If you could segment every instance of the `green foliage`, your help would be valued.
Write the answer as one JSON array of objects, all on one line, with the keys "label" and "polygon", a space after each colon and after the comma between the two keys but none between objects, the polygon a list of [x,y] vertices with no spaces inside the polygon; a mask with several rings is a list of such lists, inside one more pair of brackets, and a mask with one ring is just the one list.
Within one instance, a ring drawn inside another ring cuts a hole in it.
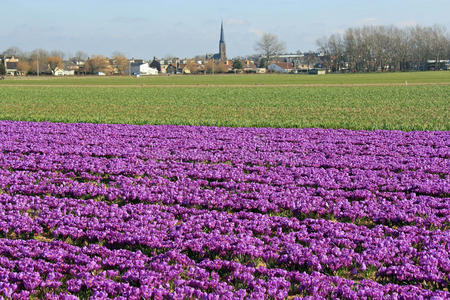
[{"label": "green foliage", "polygon": [[239,70],[243,68],[241,60],[237,59],[234,60],[232,65],[233,69],[239,69]]},{"label": "green foliage", "polygon": [[[0,119],[9,120],[66,122],[118,123],[141,124],[169,124],[262,127],[310,127],[360,129],[437,130],[450,130],[448,97],[450,90],[449,85],[408,86],[320,87],[179,87],[175,88],[159,87],[144,88],[126,87],[13,87],[0,85]],[[216,76],[222,78],[230,78],[234,76]],[[195,78],[202,76],[185,76]]]},{"label": "green foliage", "polygon": [[265,58],[261,58],[258,64],[258,67],[261,68],[266,68],[268,64],[268,60]]},{"label": "green foliage", "polygon": [[378,73],[338,74],[328,74],[323,76],[319,76],[300,74],[250,74],[236,75],[232,74],[225,76],[210,75],[194,76],[151,76],[138,78],[127,76],[92,76],[70,77],[32,77],[20,80],[11,80],[0,82],[0,86],[4,84],[11,85],[63,85],[67,86],[71,85],[82,86],[94,85],[119,86],[153,86],[190,85],[194,86],[203,85],[228,85],[308,85],[312,84],[323,85],[390,85],[395,84],[399,85],[414,84],[426,84],[443,83],[450,84],[450,71],[434,72],[412,72]]},{"label": "green foliage", "polygon": [[0,62],[0,76],[2,76],[6,74],[6,71],[4,63],[1,61]]}]

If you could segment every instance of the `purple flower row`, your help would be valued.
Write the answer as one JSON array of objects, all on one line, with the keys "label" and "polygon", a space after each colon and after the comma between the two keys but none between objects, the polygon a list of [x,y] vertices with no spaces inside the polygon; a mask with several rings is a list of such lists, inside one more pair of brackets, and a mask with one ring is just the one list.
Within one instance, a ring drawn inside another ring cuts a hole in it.
[{"label": "purple flower row", "polygon": [[132,252],[125,250],[110,250],[102,246],[94,245],[79,247],[68,245],[63,242],[46,242],[0,239],[0,293],[7,298],[18,299],[27,299],[31,296],[38,297],[72,299],[89,296],[93,299],[103,299],[109,297],[115,297],[120,299],[163,298],[179,299],[192,297],[206,299],[263,299],[267,296],[282,300],[292,293],[296,299],[326,297],[334,298],[357,299],[413,298],[418,299],[430,298],[443,299],[449,296],[448,292],[440,291],[431,291],[408,285],[381,284],[368,280],[363,280],[358,283],[335,276],[326,276],[317,272],[309,273],[279,269],[271,269],[261,266],[243,265],[237,262],[218,259],[212,260],[206,259],[196,264],[186,256],[175,251],[171,251],[151,258],[138,251]]},{"label": "purple flower row", "polygon": [[[44,171],[20,171],[0,170],[0,188],[11,194],[36,195],[49,194],[57,197],[100,198],[117,203],[143,203],[178,204],[186,206],[201,206],[209,209],[224,210],[231,209],[235,211],[245,210],[250,211],[257,211],[262,213],[287,211],[298,216],[331,216],[337,219],[354,221],[365,218],[374,224],[382,224],[390,226],[413,225],[429,228],[444,228],[450,221],[450,203],[446,197],[440,197],[401,192],[389,192],[363,189],[347,190],[347,188],[326,189],[322,187],[315,187],[313,182],[307,185],[289,184],[262,184],[258,182],[243,182],[215,180],[211,181],[209,177],[201,177],[199,172],[191,168],[187,173],[182,170],[176,173],[178,177],[173,182],[164,175],[153,174],[143,178],[137,178],[120,175],[109,175],[105,180],[89,173],[78,175],[72,172],[67,173]],[[190,174],[196,172],[195,181]],[[442,189],[446,188],[442,182]]]},{"label": "purple flower row", "polygon": [[[288,295],[357,298],[407,297],[412,295],[449,297],[448,292],[440,290],[449,285],[450,262],[448,252],[450,236],[449,132],[358,131],[309,129],[272,129],[171,126],[149,126],[0,122],[0,231],[4,242],[13,242],[7,239],[38,239],[53,247],[94,248],[138,254],[152,261],[171,255],[190,262],[188,271],[185,264],[157,261],[154,265],[174,267],[172,278],[144,280],[150,268],[132,269],[110,276],[99,275],[106,269],[98,266],[91,270],[69,268],[72,272],[52,271],[53,276],[40,269],[42,257],[19,263],[33,266],[17,275],[17,267],[5,262],[4,271],[15,274],[0,280],[0,292],[7,297],[15,285],[14,293],[49,293],[97,297],[108,296],[152,295],[157,298],[168,293],[193,297],[273,297],[281,299]],[[49,277],[55,281],[47,288],[40,283]],[[145,285],[147,294],[139,294]]]},{"label": "purple flower row", "polygon": [[44,234],[49,238],[70,239],[76,241],[100,242],[111,247],[145,247],[152,250],[152,254],[160,251],[177,250],[198,258],[210,257],[212,254],[230,259],[245,257],[250,260],[261,259],[264,263],[277,267],[286,267],[310,272],[319,271],[333,275],[342,270],[354,271],[354,275],[364,276],[368,268],[380,279],[385,277],[399,281],[427,282],[436,283],[438,287],[445,285],[449,278],[446,274],[450,273],[450,261],[446,248],[450,239],[449,233],[438,230],[432,232],[415,227],[403,227],[396,230],[383,226],[377,226],[372,229],[352,224],[310,219],[300,221],[295,218],[272,217],[248,212],[229,213],[188,208],[177,206],[172,207],[153,205],[127,205],[120,207],[90,200],[44,197],[33,197],[0,195],[0,207],[6,216],[0,216],[0,223],[5,235],[15,234],[24,237],[31,237]]}]

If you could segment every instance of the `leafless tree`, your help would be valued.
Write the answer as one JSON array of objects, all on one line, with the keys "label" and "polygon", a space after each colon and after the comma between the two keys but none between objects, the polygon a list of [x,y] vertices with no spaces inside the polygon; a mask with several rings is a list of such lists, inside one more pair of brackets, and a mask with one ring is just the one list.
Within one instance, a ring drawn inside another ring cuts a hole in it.
[{"label": "leafless tree", "polygon": [[271,58],[281,53],[285,50],[285,44],[279,41],[277,36],[273,34],[268,33],[264,33],[259,41],[256,42],[255,46],[255,50],[265,57],[267,63],[269,63]]},{"label": "leafless tree", "polygon": [[52,50],[54,51],[51,51],[49,55],[52,56],[61,58],[61,60],[64,60],[66,56],[64,52],[62,51],[56,50]]},{"label": "leafless tree", "polygon": [[86,72],[93,74],[100,73],[98,72],[111,73],[112,71],[112,67],[110,64],[109,60],[105,57],[101,55],[95,55],[87,60],[85,64]]},{"label": "leafless tree", "polygon": [[44,72],[48,70],[48,66],[46,63],[46,59],[49,55],[47,51],[43,49],[36,49],[30,52],[29,59],[31,62],[31,67],[33,72],[39,73]]},{"label": "leafless tree", "polygon": [[317,41],[318,46],[320,51],[324,53],[329,67],[334,71],[340,71],[341,67],[341,62],[342,62],[345,49],[341,35],[337,34],[332,34],[329,38],[325,37]]},{"label": "leafless tree", "polygon": [[48,56],[45,61],[48,66],[49,69],[52,73],[53,74],[55,73],[56,69],[64,67],[63,66],[63,62],[61,57],[57,56]]},{"label": "leafless tree", "polygon": [[17,70],[25,75],[31,70],[31,65],[28,60],[24,59],[20,60],[19,61],[17,64]]},{"label": "leafless tree", "polygon": [[74,54],[76,55],[71,59],[74,61],[84,61],[88,59],[88,55],[84,52],[82,51],[78,51]]},{"label": "leafless tree", "polygon": [[193,60],[189,60],[186,65],[185,67],[189,70],[191,74],[195,74],[198,73],[199,69],[199,67],[195,61]]},{"label": "leafless tree", "polygon": [[435,61],[435,68],[438,68],[440,60],[444,58],[444,56],[447,51],[446,46],[448,45],[448,41],[446,39],[446,28],[440,25],[435,25],[432,27],[431,34],[431,52]]},{"label": "leafless tree", "polygon": [[123,54],[119,53],[115,53],[115,55],[113,58],[113,60],[115,68],[117,68],[117,72],[121,75],[128,74],[129,72],[129,61]]},{"label": "leafless tree", "polygon": [[4,56],[8,57],[10,56],[21,57],[25,54],[20,50],[20,48],[14,46],[7,49],[1,54]]},{"label": "leafless tree", "polygon": [[211,60],[205,63],[205,69],[206,73],[214,74],[217,73],[225,73],[228,71],[228,67],[222,62],[219,62]]},{"label": "leafless tree", "polygon": [[435,62],[434,68],[439,70],[442,66],[441,61],[444,59],[450,59],[450,36],[447,32],[445,27],[436,25],[431,27],[426,27],[418,26],[406,28],[400,28],[393,26],[367,26],[355,28],[348,28],[342,36],[334,34],[329,37],[318,40],[317,44],[320,50],[324,52],[333,71],[339,71],[340,67],[347,65],[354,72],[387,71],[396,71],[423,70],[430,66],[429,59]]}]

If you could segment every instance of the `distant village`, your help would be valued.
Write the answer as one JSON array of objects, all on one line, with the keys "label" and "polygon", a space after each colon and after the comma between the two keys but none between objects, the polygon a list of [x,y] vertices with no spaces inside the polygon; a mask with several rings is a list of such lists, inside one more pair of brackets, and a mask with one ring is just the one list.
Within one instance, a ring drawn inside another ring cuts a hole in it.
[{"label": "distant village", "polygon": [[[310,74],[319,75],[331,72],[363,72],[419,70],[450,70],[450,61],[445,53],[449,51],[449,47],[444,46],[442,51],[432,48],[428,49],[428,58],[423,49],[410,49],[412,55],[407,59],[400,57],[394,51],[389,55],[384,51],[382,56],[375,53],[375,48],[369,54],[361,52],[358,56],[353,54],[348,50],[346,56],[344,49],[345,40],[339,40],[333,35],[320,47],[320,51],[301,53],[281,53],[282,46],[276,51],[269,52],[272,44],[263,45],[261,53],[246,57],[227,58],[223,24],[220,29],[219,50],[217,54],[208,54],[191,58],[166,57],[147,60],[135,58],[128,58],[119,53],[110,57],[99,55],[89,56],[79,50],[74,57],[65,59],[65,54],[59,51],[48,52],[42,49],[35,50],[28,54],[24,54],[17,48],[9,48],[0,55],[0,76],[40,76],[44,75],[53,76],[95,75],[100,76],[125,75],[141,76],[156,75],[242,73],[277,73]],[[391,33],[387,31],[382,33],[388,37]],[[374,47],[372,44],[361,48]],[[421,53],[415,56],[413,51]],[[444,37],[446,44],[450,41]],[[384,26],[377,29],[383,31]]]},{"label": "distant village", "polygon": [[[238,58],[230,60],[216,60],[208,57],[191,59],[187,58],[182,59],[178,58],[165,58],[159,59],[155,57],[151,60],[137,59],[133,58],[127,59],[125,64],[123,64],[123,57],[113,58],[109,58],[101,56],[96,56],[85,59],[76,59],[62,60],[57,63],[57,68],[51,68],[51,64],[48,59],[54,60],[58,60],[58,57],[51,56],[40,58],[44,61],[41,63],[34,61],[28,62],[19,57],[13,56],[0,56],[0,60],[5,69],[4,74],[10,76],[41,75],[67,76],[82,75],[97,75],[101,76],[112,75],[132,75],[136,76],[155,75],[163,74],[167,75],[184,74],[208,74],[231,73],[264,73],[268,72],[287,73],[301,73],[326,72],[322,68],[320,53],[310,53],[306,54],[284,54],[277,57],[266,66],[258,59],[246,58],[242,59]],[[36,64],[40,64],[39,68]]]},{"label": "distant village", "polygon": [[238,73],[264,73],[268,72],[289,73],[314,73],[321,74],[325,72],[321,63],[322,53],[288,54],[278,54],[269,61],[261,55],[255,55],[251,57],[227,59],[223,25],[221,23],[219,45],[219,52],[215,54],[208,54],[191,58],[181,58],[175,57],[155,58],[148,60],[133,58],[127,58],[123,55],[119,54],[111,58],[100,55],[89,57],[80,51],[74,57],[64,60],[63,55],[57,51],[48,53],[43,50],[37,50],[25,57],[25,55],[18,55],[19,49],[8,49],[0,58],[3,68],[3,73],[9,76],[42,75],[64,76],[85,75],[96,75],[101,76],[122,75],[145,76],[150,75],[203,74]]}]

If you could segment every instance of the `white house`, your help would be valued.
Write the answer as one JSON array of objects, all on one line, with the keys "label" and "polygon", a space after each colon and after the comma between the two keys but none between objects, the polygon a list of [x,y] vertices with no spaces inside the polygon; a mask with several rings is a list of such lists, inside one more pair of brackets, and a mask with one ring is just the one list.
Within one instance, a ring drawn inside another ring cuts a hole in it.
[{"label": "white house", "polygon": [[54,76],[73,76],[75,75],[75,71],[73,70],[66,70],[57,68],[56,70],[55,68]]},{"label": "white house", "polygon": [[274,62],[270,64],[269,64],[267,68],[270,71],[278,73],[288,73],[293,71],[293,64],[288,62]]},{"label": "white house", "polygon": [[158,70],[155,68],[151,68],[148,63],[131,63],[131,73],[135,75],[158,75]]}]

